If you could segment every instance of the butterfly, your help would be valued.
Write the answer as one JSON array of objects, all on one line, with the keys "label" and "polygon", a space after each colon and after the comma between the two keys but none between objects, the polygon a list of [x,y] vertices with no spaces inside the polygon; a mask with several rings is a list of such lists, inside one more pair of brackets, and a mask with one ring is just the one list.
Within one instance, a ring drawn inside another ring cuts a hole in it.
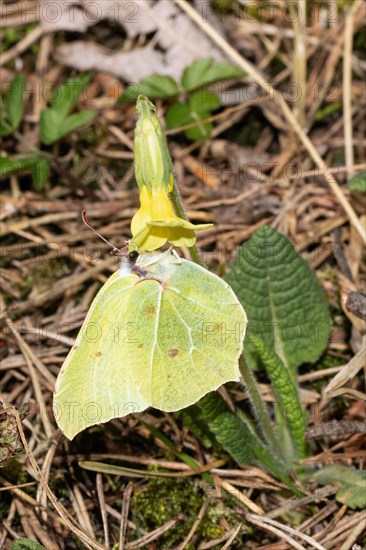
[{"label": "butterfly", "polygon": [[190,261],[179,257],[170,249],[166,251],[144,252],[136,258],[123,257],[120,269],[111,276],[94,299],[85,320],[57,378],[54,396],[54,414],[59,427],[69,439],[87,427],[132,413],[141,412],[151,406],[166,412],[179,410],[195,403],[207,393],[230,381],[239,380],[238,359],[242,351],[247,318],[241,305],[229,285],[213,273]]}]

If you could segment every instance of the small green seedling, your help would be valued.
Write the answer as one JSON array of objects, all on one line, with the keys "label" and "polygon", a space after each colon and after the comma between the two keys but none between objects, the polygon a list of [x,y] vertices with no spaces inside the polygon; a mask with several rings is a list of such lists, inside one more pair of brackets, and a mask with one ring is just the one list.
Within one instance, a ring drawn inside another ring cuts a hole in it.
[{"label": "small green seedling", "polygon": [[[9,87],[6,98],[6,108],[1,109],[4,115],[0,120],[0,137],[13,137],[27,147],[24,153],[13,155],[7,155],[0,157],[0,177],[9,174],[27,172],[31,173],[33,186],[36,191],[42,191],[51,174],[53,162],[57,164],[58,159],[43,149],[38,148],[27,142],[18,130],[23,119],[25,106],[24,97],[26,86],[26,78],[22,75],[17,75],[12,81]],[[81,94],[89,82],[91,77],[90,73],[85,73],[68,80],[65,84],[55,89],[52,96],[50,107],[46,107],[41,113],[40,122],[40,134],[41,142],[47,146],[55,143],[66,135],[92,121],[96,115],[96,111],[88,110],[70,114],[74,109]]]},{"label": "small green seedling", "polygon": [[135,84],[129,86],[119,100],[121,102],[135,101],[140,94],[146,95],[153,99],[165,99],[175,101],[167,110],[166,118],[167,128],[172,129],[188,125],[196,125],[185,130],[185,134],[189,139],[196,140],[208,139],[212,130],[212,125],[210,121],[199,123],[210,118],[215,110],[219,109],[221,105],[220,97],[212,91],[208,90],[208,86],[218,82],[241,77],[245,75],[242,70],[228,63],[215,64],[213,58],[203,58],[195,61],[184,69],[179,85],[173,78],[163,75],[152,75]]},{"label": "small green seedling", "polygon": [[90,81],[91,73],[84,73],[74,78],[70,79],[63,85],[57,88],[54,92],[52,96],[50,107],[43,109],[40,119],[40,129],[42,142],[46,145],[53,144],[64,136],[68,134],[93,120],[97,113],[93,110],[85,110],[74,114],[70,114],[75,107],[78,100],[82,92]]}]

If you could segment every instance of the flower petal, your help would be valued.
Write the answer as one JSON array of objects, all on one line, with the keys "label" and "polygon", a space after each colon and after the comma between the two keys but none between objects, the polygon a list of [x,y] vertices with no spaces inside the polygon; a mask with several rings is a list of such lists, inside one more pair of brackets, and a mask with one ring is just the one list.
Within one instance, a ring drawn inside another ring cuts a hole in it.
[{"label": "flower petal", "polygon": [[183,228],[189,230],[197,231],[202,230],[208,229],[214,225],[212,223],[204,224],[199,224],[195,225],[190,222],[178,217],[170,218],[162,220],[150,220],[145,223],[149,226],[156,227],[162,227]]}]

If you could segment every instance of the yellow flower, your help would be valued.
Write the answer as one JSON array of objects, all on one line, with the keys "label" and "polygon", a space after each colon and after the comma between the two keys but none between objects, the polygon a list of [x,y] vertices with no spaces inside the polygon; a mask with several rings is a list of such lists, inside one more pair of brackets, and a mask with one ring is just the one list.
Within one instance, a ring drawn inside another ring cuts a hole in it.
[{"label": "yellow flower", "polygon": [[131,229],[133,238],[130,244],[130,250],[151,251],[158,249],[167,242],[179,247],[184,246],[192,247],[196,241],[195,231],[209,228],[213,224],[207,224],[195,225],[175,215],[172,204],[167,194],[162,190],[155,191],[155,190],[150,191],[144,186],[140,194],[140,200],[141,206],[133,218],[131,224]]},{"label": "yellow flower", "polygon": [[168,195],[173,189],[174,183],[172,169],[172,164],[165,137],[162,131],[155,107],[145,96],[139,96],[137,102],[139,117],[136,127],[134,147],[135,151],[135,172],[140,194],[140,208],[134,216],[131,223],[132,239],[128,250],[138,250],[139,252],[156,250],[168,242],[177,246],[193,246],[196,241],[195,231],[209,228],[213,224],[205,224],[195,225],[177,216]]}]

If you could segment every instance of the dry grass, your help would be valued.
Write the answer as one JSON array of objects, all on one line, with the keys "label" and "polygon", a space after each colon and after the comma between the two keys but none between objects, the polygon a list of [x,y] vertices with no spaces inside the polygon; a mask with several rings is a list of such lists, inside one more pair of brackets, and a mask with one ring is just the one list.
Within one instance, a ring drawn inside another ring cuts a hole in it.
[{"label": "dry grass", "polygon": [[[282,484],[252,464],[240,469],[226,457],[207,447],[174,416],[152,410],[88,430],[70,444],[57,430],[52,414],[52,392],[58,371],[98,288],[118,266],[118,259],[81,222],[81,211],[85,209],[94,228],[118,247],[129,237],[129,223],[139,203],[132,168],[135,114],[131,106],[118,106],[106,91],[117,82],[119,91],[125,85],[109,74],[96,72],[93,77],[99,96],[83,100],[83,108],[98,108],[99,114],[94,127],[52,149],[57,176],[41,195],[32,190],[29,175],[5,177],[1,183],[2,287],[1,398],[7,409],[0,412],[0,427],[12,442],[6,448],[15,458],[2,454],[0,548],[9,549],[13,539],[26,536],[38,541],[49,550],[81,548],[209,548],[304,549],[349,550],[365,539],[365,513],[351,510],[335,499],[335,487],[306,487],[306,497],[297,501],[287,495]],[[175,0],[248,75],[236,88],[241,98],[253,79],[264,89],[260,96],[226,106],[216,117],[211,141],[188,143],[180,132],[172,131],[169,140],[179,187],[192,222],[214,222],[214,227],[199,237],[198,243],[210,267],[221,275],[241,244],[262,224],[271,224],[293,241],[318,274],[331,302],[335,326],[325,359],[315,369],[301,372],[302,401],[309,414],[309,437],[314,445],[308,464],[340,463],[362,469],[366,460],[362,434],[365,411],[362,363],[360,359],[365,324],[345,306],[350,291],[365,291],[365,261],[364,254],[365,196],[350,192],[345,183],[350,176],[366,168],[364,121],[366,116],[364,88],[365,64],[360,51],[366,39],[361,27],[366,3],[358,0],[345,12],[341,2],[307,3],[308,17],[293,24],[284,18],[284,3],[262,3],[262,21],[226,14],[221,21],[225,39],[195,15],[188,3]],[[0,22],[7,46],[1,61],[0,77],[6,84],[21,65],[32,89],[63,80],[72,72],[52,59],[53,44],[71,39],[68,32],[42,34],[32,3],[14,2],[12,13]],[[28,144],[39,148],[37,125],[44,99],[29,95],[21,139],[4,138],[6,151],[21,153]],[[107,461],[137,469],[133,478],[93,473],[79,467],[80,460]],[[192,456],[202,467],[197,475],[139,420],[145,420],[170,439],[176,449]],[[234,385],[224,389],[226,399],[245,407],[247,396],[241,387]],[[95,28],[107,45],[114,36],[104,21]],[[298,84],[302,98],[288,104],[288,83]],[[154,524],[154,507],[148,499],[155,494],[155,507],[166,505]],[[266,401],[274,401],[269,385],[263,383],[260,387]],[[191,494],[195,497],[191,510],[178,496]],[[149,477],[156,470],[171,474],[170,478]],[[206,484],[204,474],[209,470],[216,486]],[[18,35],[18,43],[11,42],[9,28]],[[21,421],[18,411],[27,402]],[[179,533],[169,547],[171,533]],[[166,105],[158,101],[162,116]],[[28,25],[23,24],[26,8]]]}]

